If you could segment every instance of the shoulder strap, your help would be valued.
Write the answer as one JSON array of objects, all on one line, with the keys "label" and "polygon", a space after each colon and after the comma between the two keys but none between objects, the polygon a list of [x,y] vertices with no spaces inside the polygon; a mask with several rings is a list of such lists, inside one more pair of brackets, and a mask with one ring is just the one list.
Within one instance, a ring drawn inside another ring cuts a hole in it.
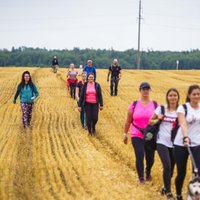
[{"label": "shoulder strap", "polygon": [[133,108],[134,110],[137,104],[137,100],[133,102]]},{"label": "shoulder strap", "polygon": [[161,114],[164,115],[165,113],[165,108],[162,104],[160,107],[161,107]]},{"label": "shoulder strap", "polygon": [[158,105],[156,101],[153,101],[155,109],[156,109]]},{"label": "shoulder strap", "polygon": [[183,107],[185,111],[185,118],[187,116],[187,112],[188,112],[186,104],[183,104]]}]

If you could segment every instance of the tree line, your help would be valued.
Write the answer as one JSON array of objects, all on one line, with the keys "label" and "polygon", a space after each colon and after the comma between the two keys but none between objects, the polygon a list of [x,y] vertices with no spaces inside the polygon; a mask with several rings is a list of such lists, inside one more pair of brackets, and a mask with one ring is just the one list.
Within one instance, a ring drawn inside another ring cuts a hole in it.
[{"label": "tree line", "polygon": [[[21,46],[23,47],[15,48],[13,46],[11,50],[4,49],[0,49],[0,66],[20,66],[43,67],[50,67],[53,56],[57,56],[59,63],[60,67],[68,67],[70,63],[74,63],[78,68],[80,64],[81,65],[85,65],[88,59],[92,59],[94,64],[98,68],[107,68],[111,65],[113,58],[118,58],[120,64],[122,68],[129,69],[137,69],[137,50],[131,49],[125,51],[121,51],[101,49],[91,49],[87,48],[85,49],[75,48],[72,50],[65,49],[61,50],[48,50],[45,48],[35,48],[27,47]],[[196,49],[197,50],[183,51],[178,52],[172,51],[157,51],[149,50],[141,52],[141,62],[140,69],[176,69],[178,59],[179,63],[179,69],[200,69],[200,50]]]}]

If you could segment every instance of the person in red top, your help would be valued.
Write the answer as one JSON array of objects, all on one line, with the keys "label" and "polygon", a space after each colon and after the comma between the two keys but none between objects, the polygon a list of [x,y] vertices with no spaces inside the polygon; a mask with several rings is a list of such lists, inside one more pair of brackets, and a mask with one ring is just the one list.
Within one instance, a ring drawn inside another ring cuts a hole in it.
[{"label": "person in red top", "polygon": [[[82,75],[82,80],[81,80],[77,83],[76,90],[76,99],[78,103],[79,101],[79,100],[81,92],[82,89],[84,84],[87,80],[86,81],[87,77],[87,73],[85,72],[83,72]],[[86,128],[86,115],[84,107],[82,106],[80,114],[80,118],[81,122],[83,128]]]},{"label": "person in red top", "polygon": [[70,70],[68,71],[67,78],[68,76],[67,82],[69,86],[67,87],[70,87],[70,92],[71,98],[74,98],[75,100],[75,94],[76,86],[78,79],[77,80],[78,70],[75,69],[75,66],[72,62],[70,65]]},{"label": "person in red top", "polygon": [[87,126],[89,134],[94,134],[95,132],[95,126],[98,120],[98,111],[103,109],[103,101],[101,89],[100,85],[96,82],[94,80],[94,74],[92,73],[91,72],[88,76],[88,82],[86,82],[83,86],[78,104],[78,109],[81,113],[82,107],[83,106],[84,106],[86,114]]}]

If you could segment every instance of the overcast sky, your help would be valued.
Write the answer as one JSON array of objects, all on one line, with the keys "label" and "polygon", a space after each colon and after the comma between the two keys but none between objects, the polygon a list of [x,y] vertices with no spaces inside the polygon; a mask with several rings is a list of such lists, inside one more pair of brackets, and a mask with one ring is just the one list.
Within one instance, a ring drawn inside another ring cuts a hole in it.
[{"label": "overcast sky", "polygon": [[[12,46],[17,47],[21,46],[34,47],[45,47],[48,49],[72,49],[76,47],[82,48],[109,49],[112,47],[117,50],[124,50],[132,48],[137,49],[139,0],[0,0],[0,49],[4,48],[11,49]],[[178,51],[196,49],[200,49],[200,0],[142,0],[142,9],[141,36],[141,49],[166,50]]]}]

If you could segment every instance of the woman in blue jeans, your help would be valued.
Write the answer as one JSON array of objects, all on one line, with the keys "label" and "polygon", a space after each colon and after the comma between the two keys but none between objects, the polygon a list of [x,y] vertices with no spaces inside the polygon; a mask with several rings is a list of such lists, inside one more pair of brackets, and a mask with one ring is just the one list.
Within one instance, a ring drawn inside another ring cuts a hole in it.
[{"label": "woman in blue jeans", "polygon": [[16,104],[16,101],[19,95],[20,95],[20,101],[22,112],[22,119],[24,128],[31,125],[30,124],[32,116],[32,111],[34,104],[35,99],[37,98],[39,94],[37,90],[36,86],[32,81],[32,79],[29,71],[25,71],[22,75],[22,79],[20,84],[18,85],[16,93],[14,97],[13,103]]},{"label": "woman in blue jeans", "polygon": [[[77,102],[79,102],[81,91],[85,82],[87,82],[87,74],[88,73],[84,72],[82,74],[82,80],[79,81],[76,87],[76,98]],[[82,126],[82,127],[86,129],[87,128],[86,123],[86,115],[85,111],[84,106],[82,106],[80,114],[80,118]]]}]

